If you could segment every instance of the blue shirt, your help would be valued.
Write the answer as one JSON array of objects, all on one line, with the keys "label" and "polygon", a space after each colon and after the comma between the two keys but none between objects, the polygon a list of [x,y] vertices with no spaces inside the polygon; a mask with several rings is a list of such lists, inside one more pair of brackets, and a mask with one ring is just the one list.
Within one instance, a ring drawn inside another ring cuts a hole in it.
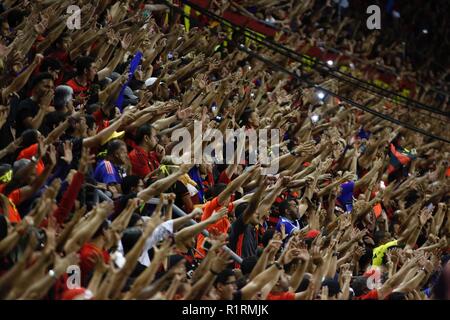
[{"label": "blue shirt", "polygon": [[300,226],[298,220],[297,220],[293,222],[287,218],[285,217],[280,217],[280,218],[276,226],[276,230],[280,232],[281,232],[281,224],[284,224],[286,234],[289,235],[295,230],[301,229],[300,228]]},{"label": "blue shirt", "polygon": [[122,181],[122,177],[115,165],[111,163],[112,162],[105,160],[101,160],[103,161],[99,162],[94,172],[94,179],[99,182],[101,183],[110,184],[120,184]]}]

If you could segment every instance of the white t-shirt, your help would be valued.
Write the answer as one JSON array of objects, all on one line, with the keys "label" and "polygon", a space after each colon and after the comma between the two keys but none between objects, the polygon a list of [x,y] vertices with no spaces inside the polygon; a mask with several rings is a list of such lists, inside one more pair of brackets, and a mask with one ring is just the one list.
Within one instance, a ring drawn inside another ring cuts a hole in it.
[{"label": "white t-shirt", "polygon": [[141,255],[138,260],[143,266],[149,267],[151,262],[149,257],[148,252],[152,247],[162,240],[168,236],[173,234],[173,220],[168,220],[157,227],[149,237],[146,241]]}]

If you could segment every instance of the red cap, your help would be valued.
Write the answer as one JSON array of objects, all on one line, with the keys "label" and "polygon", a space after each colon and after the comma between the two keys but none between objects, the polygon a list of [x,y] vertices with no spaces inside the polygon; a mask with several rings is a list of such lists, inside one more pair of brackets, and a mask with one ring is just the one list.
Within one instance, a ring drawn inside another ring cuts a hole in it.
[{"label": "red cap", "polygon": [[308,232],[305,237],[307,239],[312,239],[316,237],[320,234],[320,231],[318,230],[312,230],[308,231]]}]

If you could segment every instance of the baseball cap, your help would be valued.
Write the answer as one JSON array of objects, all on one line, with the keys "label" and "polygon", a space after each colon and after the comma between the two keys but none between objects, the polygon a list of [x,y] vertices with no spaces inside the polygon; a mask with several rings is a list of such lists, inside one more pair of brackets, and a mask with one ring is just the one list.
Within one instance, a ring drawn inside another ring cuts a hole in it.
[{"label": "baseball cap", "polygon": [[305,236],[306,239],[312,239],[316,237],[320,234],[320,231],[318,230],[313,229],[313,230],[308,231],[306,235]]}]

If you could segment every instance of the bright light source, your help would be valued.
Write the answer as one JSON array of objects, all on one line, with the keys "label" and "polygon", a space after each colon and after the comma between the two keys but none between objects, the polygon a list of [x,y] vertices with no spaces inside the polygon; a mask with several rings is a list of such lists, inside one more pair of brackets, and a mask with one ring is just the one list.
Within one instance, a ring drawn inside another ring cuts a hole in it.
[{"label": "bright light source", "polygon": [[311,117],[311,121],[314,123],[315,123],[319,121],[319,115],[315,114],[314,113]]},{"label": "bright light source", "polygon": [[325,94],[321,91],[320,90],[317,94],[317,96],[319,99],[323,99],[325,96]]},{"label": "bright light source", "polygon": [[349,65],[351,69],[355,69],[355,65],[352,63],[349,64]]},{"label": "bright light source", "polygon": [[428,30],[427,29],[423,29],[422,32],[424,34],[428,34]]},{"label": "bright light source", "polygon": [[327,62],[328,66],[333,66],[333,64],[334,64],[332,60],[328,60]]}]

